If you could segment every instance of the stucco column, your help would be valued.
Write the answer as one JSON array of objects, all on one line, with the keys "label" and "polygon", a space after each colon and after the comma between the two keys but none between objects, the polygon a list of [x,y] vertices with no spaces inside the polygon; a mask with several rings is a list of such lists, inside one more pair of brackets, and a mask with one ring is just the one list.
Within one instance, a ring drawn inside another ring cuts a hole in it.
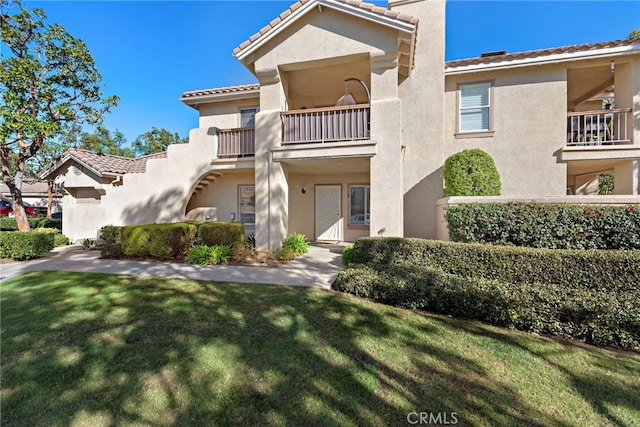
[{"label": "stucco column", "polygon": [[640,161],[629,161],[619,165],[615,166],[614,170],[615,180],[615,185],[613,194],[628,195],[626,194],[636,195],[640,194],[640,175],[639,171],[640,165]]},{"label": "stucco column", "polygon": [[255,235],[256,239],[256,248],[262,250],[273,250],[279,246],[287,234],[288,214],[288,187],[286,173],[281,164],[272,160],[271,148],[281,146],[281,122],[280,118],[282,91],[279,78],[276,70],[265,70],[258,74],[260,82],[260,109],[255,118],[256,140],[255,169],[256,221]]},{"label": "stucco column", "polygon": [[371,114],[370,118],[371,138],[377,145],[377,154],[370,159],[370,208],[371,212],[370,235],[375,236],[403,236],[403,175],[402,152],[401,117],[401,102],[397,95],[398,73],[395,55],[371,57]]}]

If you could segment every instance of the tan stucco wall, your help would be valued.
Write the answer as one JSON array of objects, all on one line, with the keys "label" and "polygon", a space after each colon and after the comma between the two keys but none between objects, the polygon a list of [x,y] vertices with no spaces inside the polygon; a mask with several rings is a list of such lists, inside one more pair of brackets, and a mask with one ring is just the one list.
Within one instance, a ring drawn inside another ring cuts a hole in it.
[{"label": "tan stucco wall", "polygon": [[255,99],[247,99],[235,101],[223,102],[215,104],[204,104],[199,107],[199,127],[203,129],[207,129],[211,127],[216,127],[220,129],[231,129],[240,127],[240,110],[244,108],[251,108],[259,106],[259,100],[257,96]]},{"label": "tan stucco wall", "polygon": [[244,185],[254,185],[254,169],[246,169],[238,171],[228,171],[220,172],[224,175],[219,177],[191,199],[187,207],[187,212],[197,207],[216,207],[217,221],[227,221],[231,220],[231,214],[235,214],[235,219],[239,221],[239,186]]},{"label": "tan stucco wall", "polygon": [[[369,236],[369,227],[360,227],[349,226],[349,185],[358,185],[369,184],[369,173],[345,174],[309,174],[289,173],[289,214],[288,233],[302,233],[312,241],[315,237],[315,185],[341,185],[342,235],[344,241],[353,241],[361,237]],[[303,187],[306,193],[301,192]]]},{"label": "tan stucco wall", "polygon": [[[566,195],[566,165],[557,161],[557,154],[565,144],[567,103],[566,86],[566,70],[559,66],[541,67],[447,76],[445,100],[444,158],[465,149],[480,148],[493,157],[501,179],[503,196],[531,195],[543,196],[550,195]],[[456,137],[457,125],[457,88],[459,83],[473,83],[481,81],[493,81],[492,105],[493,135],[486,137]]]}]

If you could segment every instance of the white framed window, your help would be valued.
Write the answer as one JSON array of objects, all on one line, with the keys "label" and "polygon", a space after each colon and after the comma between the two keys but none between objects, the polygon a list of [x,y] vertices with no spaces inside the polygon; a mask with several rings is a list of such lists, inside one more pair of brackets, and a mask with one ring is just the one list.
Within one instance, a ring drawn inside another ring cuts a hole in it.
[{"label": "white framed window", "polygon": [[463,84],[459,86],[459,101],[458,99],[459,111],[458,123],[459,125],[459,132],[479,132],[491,130],[491,82],[481,82],[483,83]]},{"label": "white framed window", "polygon": [[349,185],[349,225],[370,225],[370,185]]},{"label": "white framed window", "polygon": [[241,223],[248,224],[255,224],[255,186],[251,185],[239,185],[239,195],[238,199],[239,203],[239,219]]},{"label": "white framed window", "polygon": [[259,108],[256,107],[252,108],[246,108],[240,109],[240,128],[248,128],[255,127],[255,116],[259,109]]}]

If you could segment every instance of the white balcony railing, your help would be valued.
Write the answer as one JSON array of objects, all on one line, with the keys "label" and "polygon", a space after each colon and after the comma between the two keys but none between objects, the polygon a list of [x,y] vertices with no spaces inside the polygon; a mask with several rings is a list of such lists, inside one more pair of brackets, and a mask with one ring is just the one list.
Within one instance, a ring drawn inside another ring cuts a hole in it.
[{"label": "white balcony railing", "polygon": [[283,144],[319,143],[370,139],[369,132],[369,117],[370,109],[368,104],[288,111],[281,113],[283,124],[283,135],[282,140]]},{"label": "white balcony railing", "polygon": [[237,128],[235,129],[226,129],[218,131],[218,149],[217,158],[234,158],[255,156],[255,128]]},{"label": "white balcony railing", "polygon": [[600,110],[568,113],[567,128],[567,146],[610,145],[625,144],[632,143],[631,132],[629,127],[631,118],[631,108],[627,109],[622,109]]}]

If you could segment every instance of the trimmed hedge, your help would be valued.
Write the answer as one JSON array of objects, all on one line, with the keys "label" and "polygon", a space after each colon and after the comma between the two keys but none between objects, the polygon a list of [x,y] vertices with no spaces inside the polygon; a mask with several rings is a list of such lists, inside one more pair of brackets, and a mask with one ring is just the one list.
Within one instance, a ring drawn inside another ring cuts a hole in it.
[{"label": "trimmed hedge", "polygon": [[557,249],[640,249],[640,205],[619,206],[577,205],[555,205],[539,203],[508,203],[506,204],[466,204],[448,207],[445,216],[447,221],[451,240],[459,242],[472,242]]},{"label": "trimmed hedge", "polygon": [[479,149],[467,149],[449,156],[445,161],[443,171],[443,175],[445,186],[443,191],[444,197],[453,196],[496,196],[501,194],[501,181],[493,159],[489,154]]},{"label": "trimmed hedge", "polygon": [[640,251],[600,251],[554,250],[481,245],[399,238],[363,238],[355,242],[352,260],[354,264],[339,274],[334,284],[334,289],[392,304],[485,321],[493,324],[534,332],[571,336],[598,345],[612,344],[627,347],[640,346]]},{"label": "trimmed hedge", "polygon": [[[61,231],[62,229],[62,219],[41,217],[42,216],[28,216],[27,219],[32,229],[37,228],[55,228]],[[4,217],[0,217],[0,231],[17,231],[18,229],[15,217],[2,216]]]},{"label": "trimmed hedge", "polygon": [[35,258],[46,252],[53,250],[54,246],[54,233],[44,232],[29,232],[8,231],[0,233],[0,258],[11,258],[15,260],[27,260]]},{"label": "trimmed hedge", "polygon": [[169,223],[167,224],[145,224],[141,225],[125,226],[121,228],[121,241],[120,243],[123,254],[130,257],[150,257],[162,260],[173,259],[186,253],[189,248],[194,244],[198,227],[194,224],[182,223]]},{"label": "trimmed hedge", "polygon": [[198,225],[198,240],[202,245],[211,246],[230,246],[233,248],[244,246],[245,238],[244,224],[240,222],[205,222]]},{"label": "trimmed hedge", "polygon": [[568,287],[582,287],[596,290],[605,289],[615,291],[638,290],[640,286],[640,251],[555,250],[470,244],[436,241],[413,238],[393,238],[362,238],[357,240],[354,245],[353,263],[368,265],[378,270],[394,264],[413,265],[439,269],[446,273],[468,278],[487,278],[503,282],[522,283],[551,283]]},{"label": "trimmed hedge", "polygon": [[538,333],[569,336],[597,345],[615,345],[631,348],[640,345],[640,290],[616,293],[605,290],[594,290],[582,288],[569,288],[555,284],[508,283],[481,278],[464,278],[423,266],[393,265],[379,271],[369,266],[356,265],[339,273],[333,288],[339,291],[346,292],[385,303],[413,309],[420,309],[465,318],[472,318],[500,326]]}]

